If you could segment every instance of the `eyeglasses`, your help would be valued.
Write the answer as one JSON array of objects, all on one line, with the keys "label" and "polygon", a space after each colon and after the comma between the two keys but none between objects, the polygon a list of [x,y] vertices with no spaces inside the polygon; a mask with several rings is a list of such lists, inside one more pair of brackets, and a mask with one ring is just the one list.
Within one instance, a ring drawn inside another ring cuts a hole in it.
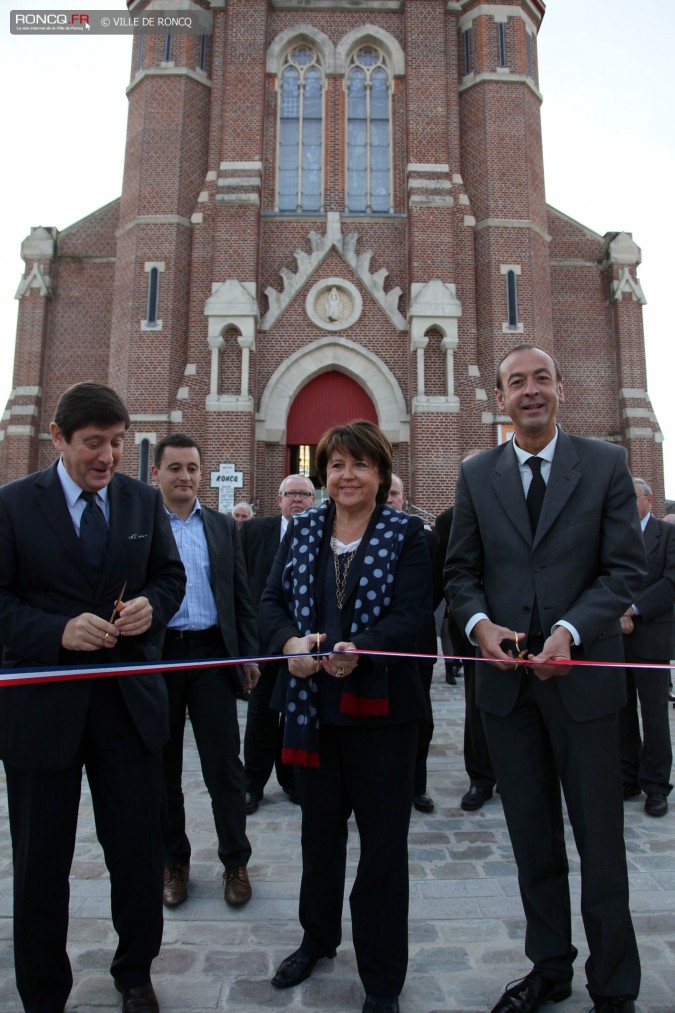
[{"label": "eyeglasses", "polygon": [[314,493],[305,492],[299,491],[288,491],[281,494],[285,497],[292,498],[314,498]]}]

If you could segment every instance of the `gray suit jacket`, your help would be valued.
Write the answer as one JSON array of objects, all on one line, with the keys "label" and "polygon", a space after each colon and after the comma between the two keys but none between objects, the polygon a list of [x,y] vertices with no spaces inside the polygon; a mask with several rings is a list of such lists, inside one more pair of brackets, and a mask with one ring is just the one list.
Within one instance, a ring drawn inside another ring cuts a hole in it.
[{"label": "gray suit jacket", "polygon": [[634,631],[625,638],[633,656],[648,661],[668,661],[673,657],[675,625],[675,525],[657,519],[652,516],[648,520],[644,533],[644,542],[647,555],[648,572],[643,587],[634,602],[640,613],[634,619]]},{"label": "gray suit jacket", "polygon": [[[459,475],[449,547],[445,567],[445,582],[453,613],[462,629],[474,614],[484,612],[495,623],[517,631],[528,632],[536,598],[546,635],[556,621],[566,620],[579,632],[582,646],[573,649],[573,657],[602,661],[623,660],[619,618],[638,593],[646,570],[644,547],[637,513],[634,489],[624,449],[598,440],[574,437],[560,430],[536,536],[532,536],[522,483],[514,450],[510,441],[464,462]],[[625,679],[621,669],[574,667],[568,675],[554,680],[565,707],[572,720],[584,721],[616,711],[625,703]],[[502,671],[487,664],[477,665],[477,700],[480,707],[496,715],[507,715],[516,703],[521,681],[521,670]]]}]

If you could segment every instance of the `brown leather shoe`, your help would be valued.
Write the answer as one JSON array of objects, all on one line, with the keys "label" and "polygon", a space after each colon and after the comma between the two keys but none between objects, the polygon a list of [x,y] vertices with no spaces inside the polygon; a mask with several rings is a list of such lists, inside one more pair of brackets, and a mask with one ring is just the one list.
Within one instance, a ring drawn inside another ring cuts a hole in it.
[{"label": "brown leather shoe", "polygon": [[159,1005],[151,982],[137,987],[125,988],[116,981],[115,986],[118,991],[122,993],[122,1013],[159,1013]]},{"label": "brown leather shoe", "polygon": [[241,906],[247,903],[251,899],[252,891],[246,867],[234,867],[227,868],[223,874],[224,886],[224,899],[231,906]]},{"label": "brown leather shoe", "polygon": [[168,907],[175,907],[181,904],[186,900],[188,895],[187,884],[189,880],[189,864],[183,864],[173,867],[165,867],[164,872],[163,901],[164,905]]}]

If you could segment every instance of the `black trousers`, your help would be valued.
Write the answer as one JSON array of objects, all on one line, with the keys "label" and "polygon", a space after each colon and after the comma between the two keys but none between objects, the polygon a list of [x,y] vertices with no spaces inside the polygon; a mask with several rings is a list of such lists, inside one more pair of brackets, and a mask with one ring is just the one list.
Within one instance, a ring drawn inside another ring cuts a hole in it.
[{"label": "black trousers", "polygon": [[303,867],[298,917],[304,930],[303,949],[315,956],[330,954],[341,942],[341,923],[347,854],[348,818],[354,813],[360,840],[360,853],[356,877],[350,896],[354,946],[360,978],[368,994],[388,996],[400,994],[407,973],[409,888],[407,838],[412,803],[417,723],[374,727],[321,726],[320,768],[296,768],[296,782],[302,805],[302,845]]},{"label": "black trousers", "polygon": [[586,965],[587,986],[593,997],[637,997],[640,980],[640,963],[629,909],[627,869],[623,833],[623,806],[616,713],[586,722],[572,722],[562,703],[553,678],[543,683],[530,673],[523,675],[521,692],[514,710],[504,718],[483,712],[484,723],[518,871],[519,884],[527,922],[525,951],[537,971],[555,981],[569,980],[577,952],[572,943],[567,853],[565,848],[561,793],[561,784],[581,863],[582,896],[581,909],[590,955]]},{"label": "black trousers", "polygon": [[492,789],[496,782],[480,710],[476,702],[476,662],[472,661],[463,661],[464,675],[465,709],[464,734],[464,754],[465,768],[470,780],[470,785],[484,789]]},{"label": "black trousers", "polygon": [[433,664],[420,663],[419,667],[421,680],[427,709],[427,718],[418,722],[418,735],[415,766],[414,789],[414,795],[426,794],[427,788],[427,761],[430,744],[433,737],[434,725],[430,692],[433,674]]},{"label": "black trousers", "polygon": [[[164,673],[169,697],[170,733],[164,752],[164,771],[167,811],[164,839],[167,867],[190,863],[191,848],[186,830],[184,799],[182,788],[183,746],[186,708],[190,716],[205,783],[210,795],[218,841],[218,855],[225,868],[246,866],[252,852],[246,833],[245,793],[243,769],[239,756],[240,742],[234,679],[225,668],[188,670],[177,669]],[[163,660],[181,661],[223,657],[225,649],[220,633],[208,639],[165,640]]]},{"label": "black trousers", "polygon": [[[622,777],[625,785],[639,785],[643,792],[669,794],[671,790],[672,747],[668,712],[669,694],[669,670],[627,668],[626,672],[627,702],[619,714],[620,742]],[[627,661],[641,661],[630,649],[630,636],[624,638]],[[638,713],[638,697],[642,722],[642,735]]]},{"label": "black trousers", "polygon": [[269,708],[276,682],[278,666],[273,663],[267,663],[261,666],[261,675],[257,685],[250,694],[244,738],[244,757],[246,790],[257,797],[262,797],[264,789],[274,768],[280,785],[287,792],[295,789],[294,768],[282,763],[281,756],[283,737],[284,719],[277,711]]},{"label": "black trousers", "polygon": [[74,852],[83,765],[90,785],[97,833],[110,876],[112,919],[119,941],[110,971],[123,987],[135,987],[149,981],[151,962],[160,950],[163,923],[162,904],[163,853],[160,819],[162,791],[161,756],[148,753],[139,737],[115,679],[93,680],[91,702],[77,761],[64,770],[24,770],[5,764],[14,865],[14,944],[17,987],[27,1013],[62,1013],[74,980],[66,950],[69,896],[69,875]]}]

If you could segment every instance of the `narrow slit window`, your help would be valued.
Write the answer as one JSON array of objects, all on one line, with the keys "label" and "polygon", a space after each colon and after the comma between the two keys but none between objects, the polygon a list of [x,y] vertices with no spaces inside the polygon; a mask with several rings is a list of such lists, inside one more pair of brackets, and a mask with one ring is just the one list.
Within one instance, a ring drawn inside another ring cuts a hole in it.
[{"label": "narrow slit window", "polygon": [[203,33],[199,37],[198,69],[202,71],[206,71],[207,36],[204,34]]},{"label": "narrow slit window", "polygon": [[507,313],[507,324],[509,329],[518,329],[518,311],[517,288],[517,279],[515,270],[508,270],[506,273],[506,291]]},{"label": "narrow slit window", "polygon": [[158,319],[158,299],[159,269],[153,266],[148,273],[148,284],[147,315],[146,322],[148,326],[153,326],[157,325]]},{"label": "narrow slit window", "polygon": [[138,480],[148,484],[150,479],[150,441],[146,438],[142,438],[139,445]]},{"label": "narrow slit window", "polygon": [[164,51],[163,62],[170,62],[172,58],[172,36],[170,33],[165,36]]},{"label": "narrow slit window", "polygon": [[471,26],[462,32],[463,42],[464,68],[464,74],[467,75],[472,72],[472,57],[471,44],[472,40],[471,35]]},{"label": "narrow slit window", "polygon": [[506,26],[504,22],[498,22],[498,52],[499,50],[498,65],[501,67],[507,67],[506,40]]}]

